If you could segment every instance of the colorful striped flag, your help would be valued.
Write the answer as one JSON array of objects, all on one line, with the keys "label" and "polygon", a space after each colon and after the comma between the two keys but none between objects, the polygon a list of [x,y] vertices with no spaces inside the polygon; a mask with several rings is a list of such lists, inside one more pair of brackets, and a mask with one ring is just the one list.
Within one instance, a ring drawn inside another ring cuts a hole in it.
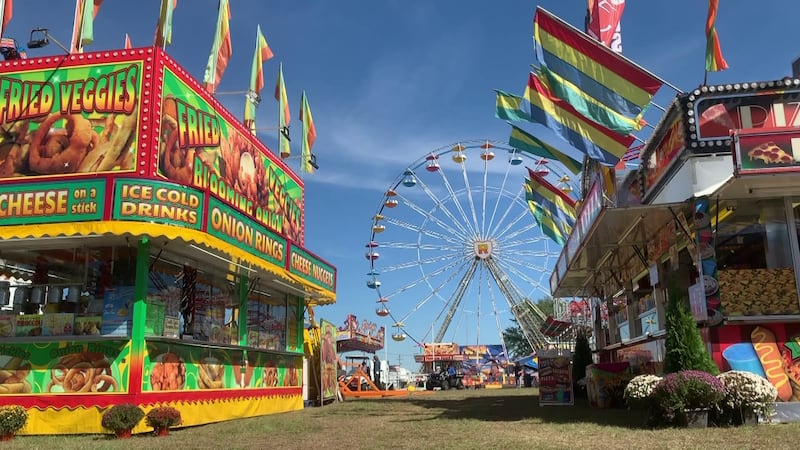
[{"label": "colorful striped flag", "polygon": [[564,245],[574,224],[574,219],[571,225],[567,224],[563,217],[554,216],[551,208],[542,203],[541,196],[536,192],[543,187],[538,182],[530,179],[525,179],[526,200],[530,209],[536,220],[542,228],[544,233],[559,245]]},{"label": "colorful striped flag", "polygon": [[229,61],[232,51],[231,39],[229,25],[231,14],[230,16],[229,0],[220,0],[218,7],[218,18],[212,48],[204,76],[204,83],[206,90],[213,94],[216,90]]},{"label": "colorful striped flag", "polygon": [[303,125],[303,135],[301,153],[301,162],[300,167],[302,172],[313,173],[315,164],[312,164],[313,156],[311,151],[316,139],[316,131],[311,112],[304,90],[301,97],[301,108],[299,118]]},{"label": "colorful striped flag", "polygon": [[630,163],[640,158],[641,156],[641,151],[645,145],[639,145],[629,148],[628,150],[623,156],[615,167],[618,170],[622,170],[626,168],[628,163]]},{"label": "colorful striped flag", "polygon": [[499,90],[495,90],[496,94],[496,108],[495,117],[505,120],[518,121],[531,121],[531,119],[525,100],[521,97]]},{"label": "colorful striped flag", "polygon": [[634,136],[622,136],[584,117],[568,103],[554,96],[539,80],[535,74],[531,73],[524,97],[530,104],[530,115],[532,119],[550,128],[554,133],[577,149],[603,164],[614,166],[634,141]]},{"label": "colorful striped flag", "polygon": [[125,36],[124,47],[125,49],[129,49],[132,48],[132,45],[130,37],[126,32]]},{"label": "colorful striped flag", "polygon": [[529,168],[528,169],[531,190],[529,198],[548,211],[550,215],[554,218],[566,235],[568,235],[575,224],[577,215],[576,208],[576,201],[564,192],[550,183],[542,176]]},{"label": "colorful striped flag", "polygon": [[279,66],[279,72],[274,95],[275,99],[279,102],[279,149],[281,158],[288,158],[291,153],[290,147],[289,126],[291,117],[284,79],[282,69],[282,62]]},{"label": "colorful striped flag", "polygon": [[154,46],[155,46],[164,48],[172,44],[172,30],[173,12],[177,5],[177,0],[161,0],[160,13],[154,40]]},{"label": "colorful striped flag", "polygon": [[662,81],[621,55],[614,52],[540,7],[537,7],[534,20],[534,37],[536,44],[536,55],[540,65],[545,66],[553,73],[575,86],[587,96],[627,117],[638,118],[663,83]]},{"label": "colorful striped flag", "polygon": [[71,41],[71,53],[83,53],[83,46],[93,43],[93,21],[99,11],[103,0],[76,0],[76,8],[73,29],[73,33]]},{"label": "colorful striped flag", "polygon": [[715,25],[719,2],[719,0],[709,0],[708,14],[706,24],[706,36],[707,40],[705,66],[706,72],[715,71],[719,71],[727,69],[728,65],[722,54],[721,48],[718,37]]},{"label": "colorful striped flag", "polygon": [[585,117],[619,134],[626,135],[639,130],[643,127],[645,122],[639,117],[631,118],[621,114],[601,103],[581,90],[572,83],[549,70],[546,66],[541,66],[539,72],[539,80],[544,83],[554,95],[570,104]]},{"label": "colorful striped flag", "polygon": [[582,169],[582,163],[563,153],[554,147],[542,141],[518,127],[511,125],[512,129],[510,137],[508,142],[511,147],[542,157],[561,162],[564,166],[574,174],[578,174]]},{"label": "colorful striped flag", "polygon": [[13,0],[3,0],[0,4],[0,16],[2,19],[0,30],[0,37],[5,36],[5,30],[13,15]]}]

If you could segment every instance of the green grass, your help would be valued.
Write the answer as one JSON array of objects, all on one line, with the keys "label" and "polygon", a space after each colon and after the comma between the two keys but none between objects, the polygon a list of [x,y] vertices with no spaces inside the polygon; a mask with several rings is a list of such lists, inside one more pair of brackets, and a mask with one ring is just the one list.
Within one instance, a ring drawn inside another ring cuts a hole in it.
[{"label": "green grass", "polygon": [[800,424],[761,425],[754,427],[693,429],[649,429],[644,426],[645,417],[639,412],[618,409],[604,410],[592,408],[583,400],[572,406],[538,406],[537,389],[510,389],[453,391],[417,394],[402,398],[349,400],[319,408],[310,408],[300,411],[173,430],[168,438],[140,435],[127,440],[117,440],[105,435],[59,436],[20,436],[2,448],[49,449],[206,449],[530,449],[569,448],[592,449],[763,449],[798,448],[796,441],[800,435]]}]

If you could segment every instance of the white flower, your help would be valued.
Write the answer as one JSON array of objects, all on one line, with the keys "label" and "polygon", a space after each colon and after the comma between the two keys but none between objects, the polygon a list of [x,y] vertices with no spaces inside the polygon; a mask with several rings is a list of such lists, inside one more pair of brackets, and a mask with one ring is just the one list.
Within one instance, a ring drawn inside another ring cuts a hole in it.
[{"label": "white flower", "polygon": [[762,377],[752,373],[743,371],[731,371],[720,374],[718,377],[726,387],[728,393],[723,401],[729,408],[748,410],[758,413],[764,416],[768,416],[774,406],[774,402],[777,397],[777,389],[767,380]]},{"label": "white flower", "polygon": [[643,400],[650,396],[654,388],[662,378],[655,375],[651,375],[640,375],[633,378],[626,387],[624,393],[624,398],[627,400]]}]

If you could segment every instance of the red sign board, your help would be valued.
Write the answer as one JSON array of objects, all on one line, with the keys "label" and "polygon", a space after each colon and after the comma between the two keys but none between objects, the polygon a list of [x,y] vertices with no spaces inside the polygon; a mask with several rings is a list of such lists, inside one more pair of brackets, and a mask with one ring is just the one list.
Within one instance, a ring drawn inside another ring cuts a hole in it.
[{"label": "red sign board", "polygon": [[680,152],[686,145],[686,138],[683,123],[680,119],[676,119],[663,136],[647,162],[647,169],[644,182],[645,186],[645,193],[648,194],[659,181],[663,175],[677,158]]},{"label": "red sign board", "polygon": [[698,123],[697,141],[725,139],[729,138],[731,131],[739,129],[796,127],[800,126],[800,91],[795,90],[778,90],[770,92],[763,92],[758,95],[750,93],[716,96],[700,99],[695,104],[694,110]]},{"label": "red sign board", "polygon": [[774,173],[781,172],[795,172],[800,171],[800,128],[793,127],[778,129],[755,129],[737,130],[734,134],[734,156],[737,173],[742,174]]}]

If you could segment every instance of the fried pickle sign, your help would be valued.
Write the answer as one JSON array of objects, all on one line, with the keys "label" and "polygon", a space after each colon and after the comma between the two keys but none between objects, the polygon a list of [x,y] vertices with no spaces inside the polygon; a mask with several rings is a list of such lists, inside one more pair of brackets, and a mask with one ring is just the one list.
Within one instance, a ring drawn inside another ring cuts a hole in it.
[{"label": "fried pickle sign", "polygon": [[159,139],[158,171],[161,176],[181,184],[209,191],[231,207],[295,242],[303,244],[303,194],[301,184],[273,161],[274,156],[257,145],[252,137],[243,134],[170,70],[166,69],[164,75],[163,89],[162,124]]},{"label": "fried pickle sign", "polygon": [[41,176],[133,170],[136,163],[136,127],[138,120],[139,91],[141,74],[141,62],[128,63],[100,64],[54,69],[7,73],[0,76],[0,123],[6,133],[0,148],[0,179],[24,176]]}]

